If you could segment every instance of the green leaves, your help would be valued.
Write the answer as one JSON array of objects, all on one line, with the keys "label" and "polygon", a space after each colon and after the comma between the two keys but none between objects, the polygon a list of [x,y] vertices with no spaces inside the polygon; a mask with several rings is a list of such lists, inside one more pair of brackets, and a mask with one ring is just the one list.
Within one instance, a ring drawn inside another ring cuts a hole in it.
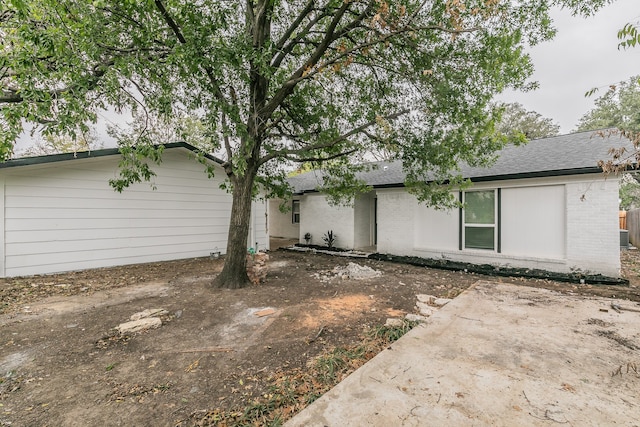
[{"label": "green leaves", "polygon": [[627,81],[616,85],[612,85],[608,88],[607,92],[595,100],[595,107],[581,118],[577,127],[577,131],[584,131],[608,128],[618,128],[622,130],[638,132],[640,128],[640,76],[634,76]]},{"label": "green leaves", "polygon": [[[490,102],[494,95],[508,88],[529,88],[533,68],[523,46],[550,39],[554,32],[548,12],[552,3],[566,5],[583,14],[602,4],[605,0],[492,2],[477,0],[418,1],[258,0],[250,2],[162,0],[132,1],[13,0],[0,6],[0,126],[0,155],[8,156],[13,142],[25,125],[34,123],[49,135],[73,134],[79,125],[95,122],[99,111],[108,108],[157,119],[152,127],[173,123],[176,136],[202,135],[203,148],[223,157],[230,184],[243,177],[259,176],[257,183],[271,194],[287,194],[283,171],[295,163],[310,163],[326,171],[323,189],[339,202],[366,188],[354,178],[355,165],[376,156],[403,161],[416,188],[427,173],[438,182],[456,182],[453,175],[459,162],[485,164],[505,140],[495,135],[495,117]],[[130,183],[151,179],[156,158],[152,150],[148,160],[141,158],[150,144],[164,141],[143,127],[134,128],[119,136],[125,147],[136,146],[136,153],[125,151],[122,176],[112,183],[120,190]],[[197,124],[187,125],[180,120],[192,116]],[[625,28],[626,35],[638,38],[634,28]]]},{"label": "green leaves", "polygon": [[627,23],[618,33],[618,39],[622,41],[618,44],[618,49],[625,49],[635,47],[640,44],[640,35],[636,24]]}]

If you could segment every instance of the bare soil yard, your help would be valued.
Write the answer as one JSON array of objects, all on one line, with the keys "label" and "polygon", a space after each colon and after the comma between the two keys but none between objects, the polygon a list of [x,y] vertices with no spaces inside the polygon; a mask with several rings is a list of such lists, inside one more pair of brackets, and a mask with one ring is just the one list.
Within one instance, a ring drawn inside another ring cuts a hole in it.
[{"label": "bare soil yard", "polygon": [[[78,426],[97,425],[178,426],[215,424],[215,414],[239,411],[271,392],[270,385],[294,372],[303,372],[317,356],[339,347],[353,347],[388,318],[415,312],[416,293],[453,298],[476,281],[490,279],[485,276],[361,259],[356,260],[319,254],[273,251],[269,262],[270,270],[265,284],[234,291],[211,289],[207,287],[222,265],[222,260],[199,259],[119,267],[55,275],[0,280],[0,426]],[[624,274],[631,282],[629,287],[569,284],[542,280],[494,277],[489,280],[558,290],[566,293],[603,296],[640,301],[640,256],[637,251],[623,252]],[[125,336],[117,335],[113,329],[139,311],[157,308],[166,309],[160,328]],[[335,266],[345,266],[351,261],[381,271],[381,276],[358,280],[342,278],[332,272]]]}]

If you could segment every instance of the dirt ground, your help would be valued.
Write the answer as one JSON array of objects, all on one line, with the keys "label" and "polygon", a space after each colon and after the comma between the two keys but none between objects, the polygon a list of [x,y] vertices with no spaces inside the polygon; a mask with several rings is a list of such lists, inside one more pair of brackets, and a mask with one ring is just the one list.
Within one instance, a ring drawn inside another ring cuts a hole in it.
[{"label": "dirt ground", "polygon": [[[0,280],[0,426],[77,426],[96,425],[181,426],[194,425],[215,408],[241,408],[257,396],[267,393],[266,385],[273,376],[297,368],[304,368],[315,356],[330,349],[359,342],[369,330],[384,323],[387,318],[416,312],[416,294],[454,297],[479,279],[552,289],[567,293],[604,296],[640,301],[640,254],[636,251],[623,251],[624,274],[630,281],[629,287],[569,284],[543,280],[498,278],[376,261],[279,250],[272,251],[266,283],[239,290],[218,290],[207,287],[222,266],[222,260],[198,259],[120,267],[53,275]],[[135,313],[153,308],[167,309],[160,328],[123,337],[112,330]],[[381,276],[360,280],[340,278],[331,271],[352,261],[382,272]]]}]

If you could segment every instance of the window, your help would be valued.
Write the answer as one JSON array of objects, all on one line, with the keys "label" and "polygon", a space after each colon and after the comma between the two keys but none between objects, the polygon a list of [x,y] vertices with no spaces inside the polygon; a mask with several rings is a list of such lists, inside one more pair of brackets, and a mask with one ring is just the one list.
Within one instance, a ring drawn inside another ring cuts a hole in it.
[{"label": "window", "polygon": [[300,223],[300,201],[298,200],[293,200],[292,203],[292,223],[296,224]]},{"label": "window", "polygon": [[472,191],[464,193],[463,235],[464,243],[464,248],[471,249],[475,249],[496,250],[496,244],[497,225],[496,202],[496,193],[493,189],[488,191]]}]

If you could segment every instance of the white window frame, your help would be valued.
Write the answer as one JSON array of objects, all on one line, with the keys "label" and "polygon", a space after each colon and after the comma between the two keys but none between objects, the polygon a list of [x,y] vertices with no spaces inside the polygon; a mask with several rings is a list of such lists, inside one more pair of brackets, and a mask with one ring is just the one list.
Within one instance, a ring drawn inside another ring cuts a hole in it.
[{"label": "white window frame", "polygon": [[[479,189],[477,190],[463,191],[463,208],[461,211],[461,233],[462,242],[461,249],[467,251],[499,252],[499,221],[500,217],[499,210],[499,194],[497,189]],[[466,223],[466,198],[468,193],[473,193],[476,192],[494,192],[494,223]],[[466,232],[467,228],[488,228],[493,227],[493,248],[483,248],[467,247],[466,238]]]},{"label": "white window frame", "polygon": [[[292,200],[292,223],[295,224],[299,224],[300,222],[300,200]],[[297,210],[296,208],[297,205]]]}]

